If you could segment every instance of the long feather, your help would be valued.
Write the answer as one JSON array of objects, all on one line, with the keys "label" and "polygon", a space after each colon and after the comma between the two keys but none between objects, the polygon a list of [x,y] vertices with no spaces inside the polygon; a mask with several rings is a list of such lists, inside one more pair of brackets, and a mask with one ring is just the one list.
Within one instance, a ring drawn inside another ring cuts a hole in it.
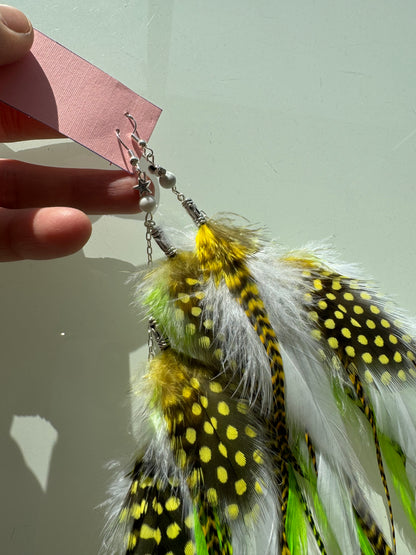
[{"label": "long feather", "polygon": [[[396,516],[391,500],[386,466],[409,519],[413,525],[416,457],[415,360],[414,325],[398,311],[391,311],[384,298],[358,274],[355,267],[330,262],[331,254],[318,248],[286,253],[278,245],[264,240],[258,231],[232,225],[231,221],[200,220],[193,249],[178,251],[176,255],[156,265],[139,287],[140,297],[172,347],[151,361],[147,374],[148,391],[147,404],[156,431],[143,458],[145,466],[154,464],[159,450],[169,462],[161,463],[155,479],[162,473],[168,485],[173,475],[179,482],[184,507],[191,507],[193,524],[188,533],[198,553],[260,553],[254,537],[269,522],[268,552],[289,555],[312,553],[316,549],[322,554],[395,553]],[[387,540],[380,530],[382,517],[372,510],[373,486],[360,462],[346,422],[350,413],[354,415],[357,433],[371,438],[386,502],[392,537]],[[244,435],[247,425],[256,437]],[[224,445],[227,457],[220,452]]]},{"label": "long feather", "polygon": [[286,531],[288,546],[292,555],[307,555],[308,551],[307,528],[307,522],[301,498],[299,494],[299,488],[297,484],[293,469],[289,468],[289,489],[287,515]]},{"label": "long feather", "polygon": [[404,510],[413,529],[416,533],[416,515],[415,490],[412,486],[406,471],[406,465],[409,464],[400,448],[383,434],[380,438],[380,443],[386,463],[393,481],[394,487],[401,502]]},{"label": "long feather", "polygon": [[[170,537],[173,549],[197,549],[197,553],[220,554],[232,554],[232,537],[244,530],[248,537],[245,543],[240,541],[241,553],[251,553],[248,549],[256,525],[270,509],[265,495],[273,490],[268,452],[261,424],[251,411],[248,403],[236,396],[231,383],[224,383],[212,377],[212,369],[180,355],[168,348],[150,361],[142,388],[148,391],[149,414],[160,414],[158,429],[142,459],[133,472],[131,484],[119,518],[123,522],[130,518],[129,531],[126,542],[126,553],[144,553],[150,540],[157,543],[157,549],[163,549]],[[174,465],[174,472],[157,463],[159,453],[166,449],[170,449]],[[182,506],[189,511],[189,502],[192,503],[195,522],[189,527],[189,514],[180,521],[174,511]],[[176,478],[176,490],[170,495],[169,488]],[[149,489],[144,498],[142,484]],[[144,477],[141,481],[138,477],[139,470]]]},{"label": "long feather", "polygon": [[271,434],[270,446],[273,452],[276,473],[281,481],[280,496],[282,519],[282,528],[281,535],[282,553],[290,553],[286,532],[286,525],[289,491],[289,471],[288,467],[289,451],[289,444],[285,410],[285,378],[280,346],[255,280],[251,274],[248,265],[248,257],[257,251],[255,238],[247,232],[243,234],[240,229],[232,227],[209,220],[200,226],[196,238],[196,253],[202,270],[208,278],[213,279],[217,287],[223,280],[230,293],[240,305],[263,345],[269,361],[270,374],[273,391],[272,413],[269,418],[268,424]]}]

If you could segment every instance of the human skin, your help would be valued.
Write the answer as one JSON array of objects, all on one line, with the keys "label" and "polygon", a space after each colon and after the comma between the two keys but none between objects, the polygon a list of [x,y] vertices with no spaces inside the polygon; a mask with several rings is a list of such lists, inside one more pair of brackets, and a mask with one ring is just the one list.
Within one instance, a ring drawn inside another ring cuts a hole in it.
[{"label": "human skin", "polygon": [[[81,249],[89,239],[91,232],[91,222],[86,214],[138,213],[138,192],[132,189],[136,179],[123,171],[61,168],[34,165],[7,159],[0,159],[0,262],[27,259],[49,259],[69,255]],[[12,6],[0,5],[0,65],[5,65],[20,59],[30,50],[34,36],[32,25],[24,14]],[[0,142],[8,142],[63,137],[59,133],[9,106],[0,102]]]}]

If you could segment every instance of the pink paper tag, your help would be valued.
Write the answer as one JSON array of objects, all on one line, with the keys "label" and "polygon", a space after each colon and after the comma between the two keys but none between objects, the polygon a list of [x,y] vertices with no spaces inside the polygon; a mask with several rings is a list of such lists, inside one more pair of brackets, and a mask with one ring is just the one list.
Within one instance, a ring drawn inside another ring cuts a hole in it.
[{"label": "pink paper tag", "polygon": [[9,105],[51,127],[123,169],[131,170],[126,163],[126,153],[121,149],[115,134],[115,129],[119,127],[123,141],[127,141],[133,127],[124,115],[128,110],[137,121],[137,129],[143,139],[148,140],[161,113],[160,109],[135,93],[107,74],[35,29],[35,37],[31,52],[18,62],[0,67],[0,101]]}]

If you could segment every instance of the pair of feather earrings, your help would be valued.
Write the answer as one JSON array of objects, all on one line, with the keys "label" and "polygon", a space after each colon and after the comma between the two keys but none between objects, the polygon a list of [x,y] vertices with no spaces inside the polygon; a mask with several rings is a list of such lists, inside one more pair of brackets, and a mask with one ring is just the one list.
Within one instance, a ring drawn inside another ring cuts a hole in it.
[{"label": "pair of feather earrings", "polygon": [[[268,554],[309,555],[401,554],[395,534],[400,525],[400,541],[411,553],[416,551],[416,344],[413,338],[414,324],[351,267],[331,261],[331,252],[317,248],[289,252],[266,240],[258,230],[235,225],[231,220],[211,220],[176,189],[174,175],[155,164],[153,151],[138,137],[133,117],[126,113],[134,125],[132,136],[143,150],[140,159],[126,146],[137,174],[149,245],[152,236],[167,257],[151,266],[136,291],[149,316],[150,355],[145,373],[136,386],[133,395],[140,397],[143,408],[140,417],[146,426],[130,469],[122,478],[113,511],[114,521],[107,534],[108,552],[127,555],[163,554],[168,555]],[[148,176],[153,182],[172,189],[197,226],[191,245],[177,251],[151,217],[155,205]],[[362,467],[363,451],[373,460],[370,468]]]}]

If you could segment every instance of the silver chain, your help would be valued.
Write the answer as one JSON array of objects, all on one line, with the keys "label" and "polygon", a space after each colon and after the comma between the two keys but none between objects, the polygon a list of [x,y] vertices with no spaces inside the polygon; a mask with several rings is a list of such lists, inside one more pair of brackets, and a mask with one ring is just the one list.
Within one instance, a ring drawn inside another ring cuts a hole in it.
[{"label": "silver chain", "polygon": [[[149,212],[147,212],[145,218],[144,225],[146,229],[145,237],[146,241],[147,263],[148,267],[152,266],[153,257],[152,234],[152,230],[155,226],[152,214]],[[150,320],[148,325],[148,362],[154,358],[155,354],[154,336],[151,324],[150,323],[153,320]]]},{"label": "silver chain", "polygon": [[186,198],[185,195],[184,195],[177,190],[176,186],[173,186],[171,189],[172,191],[176,196],[179,201],[180,202],[182,203],[185,199]]},{"label": "silver chain", "polygon": [[152,215],[149,211],[145,216],[145,220],[144,224],[146,228],[146,235],[145,233],[146,242],[147,262],[148,266],[151,266],[152,262],[153,249],[152,246],[152,229],[156,226]]}]

